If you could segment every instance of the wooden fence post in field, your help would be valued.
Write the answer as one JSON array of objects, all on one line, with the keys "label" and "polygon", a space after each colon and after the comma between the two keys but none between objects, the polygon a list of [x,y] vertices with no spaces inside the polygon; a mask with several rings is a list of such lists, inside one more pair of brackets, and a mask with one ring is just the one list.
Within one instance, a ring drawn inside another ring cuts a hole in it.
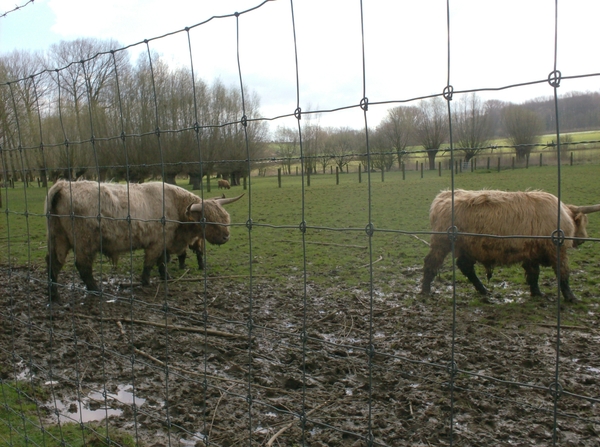
[{"label": "wooden fence post in field", "polygon": [[574,157],[574,153],[572,151],[570,154],[570,165],[573,166]]},{"label": "wooden fence post in field", "polygon": [[544,154],[540,153],[539,161],[539,165],[541,168],[543,164],[542,161],[542,155]]},{"label": "wooden fence post in field", "polygon": [[278,187],[281,188],[281,168],[278,168],[277,173],[278,171]]},{"label": "wooden fence post in field", "polygon": [[296,177],[298,174],[298,166],[296,166]]},{"label": "wooden fence post in field", "polygon": [[247,177],[245,176],[243,176],[243,190],[247,190]]},{"label": "wooden fence post in field", "polygon": [[405,163],[403,162],[401,163],[402,175],[402,179],[405,180]]},{"label": "wooden fence post in field", "polygon": [[310,179],[311,175],[310,170],[309,168],[307,171],[307,177],[306,175],[307,181],[307,186],[310,186]]},{"label": "wooden fence post in field", "polygon": [[491,169],[490,168],[490,157],[487,157],[487,170]]},{"label": "wooden fence post in field", "polygon": [[381,176],[381,181],[384,182],[384,173],[385,169],[383,168],[382,167]]},{"label": "wooden fence post in field", "polygon": [[420,170],[420,175],[422,179],[423,177],[423,172],[424,166],[423,168],[424,163],[422,162],[421,161]]},{"label": "wooden fence post in field", "polygon": [[358,167],[358,175],[359,183],[362,183],[362,164],[359,164]]},{"label": "wooden fence post in field", "polygon": [[528,169],[529,165],[529,153],[526,157],[526,169]]},{"label": "wooden fence post in field", "polygon": [[442,172],[442,164],[440,161],[438,164],[438,176],[440,176],[441,178]]},{"label": "wooden fence post in field", "polygon": [[211,191],[210,180],[210,175],[211,174],[207,175],[207,192],[210,192]]},{"label": "wooden fence post in field", "polygon": [[417,160],[416,163],[415,171],[418,171],[419,163]]},{"label": "wooden fence post in field", "polygon": [[336,185],[339,185],[339,168],[340,167],[336,166]]}]

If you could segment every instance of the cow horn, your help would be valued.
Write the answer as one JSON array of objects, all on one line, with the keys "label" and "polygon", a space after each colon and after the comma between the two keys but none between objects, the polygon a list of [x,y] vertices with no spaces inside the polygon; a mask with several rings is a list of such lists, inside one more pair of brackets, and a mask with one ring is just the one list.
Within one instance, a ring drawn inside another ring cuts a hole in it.
[{"label": "cow horn", "polygon": [[575,206],[573,207],[573,211],[577,213],[581,213],[586,214],[600,211],[600,204],[596,204],[598,205],[584,206]]},{"label": "cow horn", "polygon": [[203,208],[203,204],[202,202],[200,203],[193,203],[188,206],[188,212],[202,212]]},{"label": "cow horn", "polygon": [[238,196],[233,198],[224,198],[218,199],[215,201],[221,205],[225,205],[234,202],[238,200],[244,196],[244,194],[242,194]]},{"label": "cow horn", "polygon": [[[221,198],[205,199],[208,200],[213,200],[219,204],[221,205],[225,205],[234,202],[238,200],[242,197],[244,196],[244,194],[240,194],[242,195],[232,198]],[[202,212],[203,205],[203,201],[199,203],[194,203],[189,205],[188,207],[188,211],[191,212]]]}]

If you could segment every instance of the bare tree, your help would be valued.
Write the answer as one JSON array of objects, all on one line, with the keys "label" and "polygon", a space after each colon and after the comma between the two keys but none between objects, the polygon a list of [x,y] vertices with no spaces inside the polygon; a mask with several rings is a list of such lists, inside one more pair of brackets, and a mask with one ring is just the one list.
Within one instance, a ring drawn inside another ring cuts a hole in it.
[{"label": "bare tree", "polygon": [[336,129],[330,131],[325,141],[324,148],[324,155],[327,155],[342,172],[350,161],[354,158],[360,144],[361,133],[356,130],[345,127]]},{"label": "bare tree", "polygon": [[302,129],[302,157],[304,165],[304,169],[306,173],[316,173],[317,160],[318,156],[322,153],[322,149],[324,141],[324,132],[320,124],[319,115],[316,116],[312,114],[305,114],[301,116],[304,122]]},{"label": "bare tree", "polygon": [[[0,58],[0,82],[11,82],[3,85],[0,91],[0,143],[7,151],[8,157],[4,164],[4,168],[10,168],[12,178],[21,177],[25,180],[32,180],[33,172],[40,168],[44,174],[40,146],[42,139],[41,133],[38,95],[43,92],[43,87],[36,85],[36,79],[34,75],[42,70],[40,54],[19,51],[15,51]],[[13,156],[17,147],[21,148],[22,158]]]},{"label": "bare tree", "polygon": [[396,153],[394,148],[390,146],[390,140],[381,125],[369,133],[369,142],[371,157],[371,168],[383,171],[389,171],[393,166],[396,156],[398,156],[401,164],[401,159],[402,155],[400,152]]},{"label": "bare tree", "polygon": [[479,153],[484,147],[488,145],[491,137],[491,122],[484,106],[480,99],[474,92],[468,95],[461,97],[453,111],[453,126],[455,147],[464,153],[467,162]]},{"label": "bare tree", "polygon": [[449,129],[446,105],[443,99],[436,97],[429,100],[421,102],[417,116],[415,129],[416,131],[416,137],[419,142],[426,150],[429,161],[429,170],[435,170],[435,158],[442,144],[447,141]]},{"label": "bare tree", "polygon": [[281,164],[285,173],[291,174],[291,168],[292,160],[298,156],[298,149],[299,151],[298,142],[299,138],[297,130],[281,126],[278,126],[274,135],[278,156],[281,160]]},{"label": "bare tree", "polygon": [[538,114],[521,105],[510,105],[503,109],[502,117],[505,131],[509,140],[515,147],[517,159],[522,160],[528,157],[532,149],[532,145],[536,143],[543,127],[540,117]]},{"label": "bare tree", "polygon": [[401,167],[403,155],[408,144],[415,132],[415,128],[418,111],[417,107],[406,107],[400,106],[388,110],[388,114],[382,121],[376,129],[381,138],[380,145],[388,148],[396,152],[397,156],[398,166]]}]

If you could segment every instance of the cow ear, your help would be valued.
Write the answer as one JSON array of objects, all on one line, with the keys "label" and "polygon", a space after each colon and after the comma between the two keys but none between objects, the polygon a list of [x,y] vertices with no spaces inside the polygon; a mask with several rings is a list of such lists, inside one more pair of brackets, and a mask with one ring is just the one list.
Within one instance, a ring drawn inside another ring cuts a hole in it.
[{"label": "cow ear", "polygon": [[198,221],[201,219],[196,219],[194,215],[194,213],[199,213],[200,215],[203,211],[203,204],[202,202],[200,203],[192,203],[187,207],[186,212],[186,218],[190,221]]},{"label": "cow ear", "polygon": [[195,203],[190,203],[187,208],[185,214],[186,219],[189,221],[194,221],[194,218],[192,212],[192,207],[194,204]]}]

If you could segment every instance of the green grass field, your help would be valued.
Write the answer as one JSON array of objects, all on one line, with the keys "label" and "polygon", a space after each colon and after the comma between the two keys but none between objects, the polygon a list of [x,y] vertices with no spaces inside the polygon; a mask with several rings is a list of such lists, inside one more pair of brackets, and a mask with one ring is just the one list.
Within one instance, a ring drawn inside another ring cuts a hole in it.
[{"label": "green grass field", "polygon": [[[435,195],[442,189],[452,187],[450,172],[425,171],[422,179],[419,172],[407,171],[405,181],[400,171],[386,172],[383,182],[380,173],[362,174],[361,184],[356,173],[341,174],[337,186],[335,175],[312,175],[310,186],[302,186],[302,176],[283,176],[281,189],[276,177],[252,177],[247,191],[237,186],[226,192],[229,197],[245,192],[243,200],[227,206],[232,218],[232,239],[221,247],[207,246],[208,275],[266,275],[280,281],[303,276],[305,271],[309,280],[320,282],[335,281],[357,284],[370,280],[371,268],[364,267],[374,262],[372,272],[375,281],[385,288],[402,284],[416,286],[416,276],[401,274],[420,268],[428,248],[428,208]],[[0,263],[43,268],[46,249],[43,207],[45,189],[34,186],[27,188],[18,183],[14,188],[2,190],[4,215],[0,221]],[[454,176],[454,187],[468,189],[494,188],[508,190],[541,189],[558,194],[557,167],[531,167],[526,169],[463,172]],[[583,205],[600,202],[599,182],[600,165],[577,165],[561,167],[561,193],[563,202]],[[571,253],[572,270],[585,269],[590,283],[597,282],[600,262],[593,262],[597,257],[598,245],[591,241]],[[136,251],[133,257],[133,267],[127,255],[121,258],[119,269],[138,277],[141,270],[142,251]],[[591,214],[588,229],[590,237],[600,238],[600,214]],[[524,282],[520,267],[514,267],[511,273],[522,287]],[[200,274],[189,256],[190,275]],[[373,237],[368,237],[366,229],[370,222],[374,228]],[[103,274],[110,274],[110,265],[105,260]],[[307,224],[305,234],[299,229],[303,221]],[[221,193],[213,189],[207,196],[211,197]],[[554,276],[549,269],[543,269],[545,275]]]},{"label": "green grass field", "polygon": [[[243,200],[227,206],[232,218],[232,239],[221,247],[207,246],[207,275],[227,277],[229,281],[247,281],[251,277],[261,277],[285,287],[301,288],[305,280],[330,288],[329,297],[373,284],[376,293],[387,297],[396,291],[417,295],[423,259],[428,250],[428,210],[432,199],[440,190],[453,186],[450,172],[425,171],[422,179],[419,172],[409,171],[403,181],[402,172],[386,172],[383,182],[380,173],[363,174],[359,184],[357,172],[340,175],[338,185],[333,174],[311,176],[311,186],[303,186],[301,176],[284,176],[279,189],[277,177],[252,177],[248,190],[237,186],[226,192],[229,197],[245,192]],[[27,188],[18,183],[15,188],[3,189],[3,214],[0,220],[0,265],[43,271],[46,248],[43,206],[46,189],[35,186]],[[0,429],[0,438],[11,440],[12,445],[60,445],[59,439],[72,439],[72,445],[82,445],[82,439],[87,439],[86,445],[105,445],[106,433],[104,426],[71,424],[47,427],[45,432],[39,430],[39,416],[31,399],[46,400],[25,385],[3,382],[1,390],[6,407],[0,417],[5,422]],[[506,190],[541,189],[558,194],[557,167],[531,167],[526,169],[463,172],[454,176],[453,187],[468,189],[495,188]],[[582,316],[596,310],[599,302],[600,254],[596,240],[570,252],[573,291],[582,299],[580,304],[570,306],[562,320],[563,324],[578,325]],[[541,299],[525,299],[521,302],[507,302],[502,305],[484,303],[459,271],[456,277],[462,291],[461,308],[488,306],[486,312],[494,317],[485,323],[501,330],[508,321],[523,324],[553,321],[555,310]],[[582,205],[600,203],[600,164],[562,166],[560,187],[563,201]],[[497,268],[492,281],[497,290],[520,291],[528,298],[528,292],[521,267]],[[130,274],[138,281],[141,270],[142,251],[137,251],[133,257],[123,256],[116,273],[106,261],[96,263],[97,275]],[[551,295],[557,290],[553,271],[544,267],[540,280],[542,290]],[[593,238],[600,239],[600,213],[589,215],[588,234]],[[171,268],[173,276],[200,276],[204,274],[195,268],[195,260],[190,256],[188,260],[189,271],[178,271],[174,263]],[[447,259],[440,276],[445,282],[452,279],[451,261]],[[436,304],[449,310],[450,301],[438,300]],[[132,438],[123,438],[120,445],[133,445]],[[365,231],[370,222],[374,229],[372,238]],[[214,190],[205,195],[212,198],[221,192]],[[72,256],[65,270],[73,270]],[[299,230],[302,222],[306,222],[306,232]],[[112,440],[121,434],[111,433]]]}]

